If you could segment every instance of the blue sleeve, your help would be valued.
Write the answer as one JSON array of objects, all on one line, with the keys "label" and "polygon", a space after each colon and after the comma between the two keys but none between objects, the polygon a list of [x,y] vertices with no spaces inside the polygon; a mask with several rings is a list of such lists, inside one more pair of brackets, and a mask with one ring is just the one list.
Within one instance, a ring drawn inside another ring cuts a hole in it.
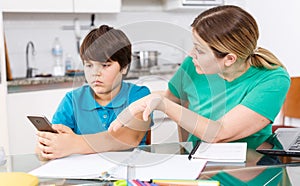
[{"label": "blue sleeve", "polygon": [[136,101],[137,100],[150,94],[150,91],[148,87],[144,86],[134,86],[133,88],[132,86],[132,90],[131,88],[129,99],[130,97],[129,102],[130,105],[131,103]]},{"label": "blue sleeve", "polygon": [[73,130],[75,126],[75,120],[73,108],[72,101],[72,93],[68,92],[70,93],[67,93],[60,103],[57,109],[52,118],[52,123],[55,124],[63,124],[69,127]]}]

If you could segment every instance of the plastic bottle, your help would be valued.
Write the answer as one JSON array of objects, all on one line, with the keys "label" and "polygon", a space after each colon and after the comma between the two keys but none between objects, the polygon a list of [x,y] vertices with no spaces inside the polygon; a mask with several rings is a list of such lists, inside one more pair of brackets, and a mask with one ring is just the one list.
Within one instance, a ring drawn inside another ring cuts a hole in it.
[{"label": "plastic bottle", "polygon": [[69,54],[66,55],[65,64],[65,73],[69,73],[72,69],[73,71],[73,59],[71,55]]},{"label": "plastic bottle", "polygon": [[62,46],[58,37],[56,37],[53,43],[52,49],[52,53],[54,61],[53,74],[55,76],[62,76],[64,75],[63,60],[63,50]]}]

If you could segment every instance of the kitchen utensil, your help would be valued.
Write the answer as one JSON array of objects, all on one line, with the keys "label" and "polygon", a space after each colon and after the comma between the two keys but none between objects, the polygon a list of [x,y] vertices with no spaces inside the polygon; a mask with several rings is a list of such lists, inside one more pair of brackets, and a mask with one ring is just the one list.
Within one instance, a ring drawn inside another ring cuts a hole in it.
[{"label": "kitchen utensil", "polygon": [[158,57],[160,54],[160,52],[156,51],[152,50],[154,51],[135,51],[133,54],[133,61],[131,65],[131,69],[149,69],[150,67],[157,66],[158,62]]},{"label": "kitchen utensil", "polygon": [[8,54],[7,44],[6,43],[6,39],[4,35],[4,42],[5,52],[6,66],[7,79],[8,81],[13,79],[11,70],[10,66],[10,62]]},{"label": "kitchen utensil", "polygon": [[96,28],[95,24],[94,23],[95,18],[95,14],[91,14],[91,21],[90,30],[92,30]]},{"label": "kitchen utensil", "polygon": [[74,21],[74,32],[76,40],[77,46],[77,51],[79,55],[80,52],[80,46],[81,34],[81,30],[80,23],[78,18],[75,18]]}]

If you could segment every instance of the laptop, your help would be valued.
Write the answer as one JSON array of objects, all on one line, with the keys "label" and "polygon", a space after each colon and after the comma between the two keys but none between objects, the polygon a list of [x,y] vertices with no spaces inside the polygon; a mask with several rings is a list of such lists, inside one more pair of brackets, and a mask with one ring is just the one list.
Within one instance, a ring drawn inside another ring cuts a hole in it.
[{"label": "laptop", "polygon": [[256,149],[257,152],[259,152],[263,154],[281,156],[287,156],[300,157],[300,128],[278,128],[269,138]]}]

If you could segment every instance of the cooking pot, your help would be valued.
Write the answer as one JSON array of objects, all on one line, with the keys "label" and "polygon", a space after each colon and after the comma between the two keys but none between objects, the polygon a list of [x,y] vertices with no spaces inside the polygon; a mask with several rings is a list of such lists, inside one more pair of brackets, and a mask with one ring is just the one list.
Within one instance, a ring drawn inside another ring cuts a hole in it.
[{"label": "cooking pot", "polygon": [[131,65],[131,69],[148,69],[153,66],[157,66],[158,62],[158,55],[160,55],[161,54],[157,51],[135,51],[133,54],[133,61]]}]

